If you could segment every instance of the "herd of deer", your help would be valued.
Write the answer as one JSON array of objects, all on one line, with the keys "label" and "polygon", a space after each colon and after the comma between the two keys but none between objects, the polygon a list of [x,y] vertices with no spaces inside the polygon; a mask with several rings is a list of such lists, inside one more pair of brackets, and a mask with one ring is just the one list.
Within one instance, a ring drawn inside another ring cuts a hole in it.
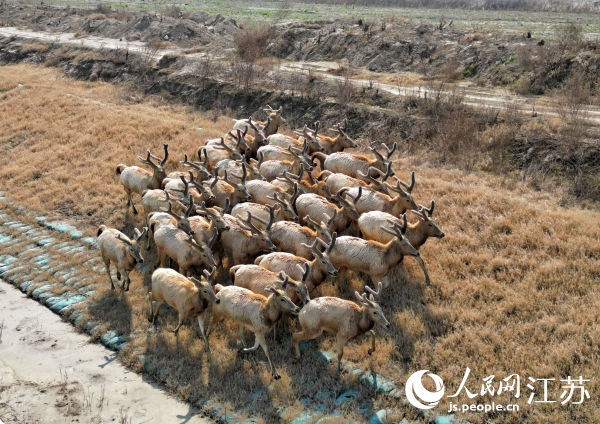
[{"label": "herd of deer", "polygon": [[[135,215],[132,193],[141,194],[146,226],[131,239],[117,230],[101,226],[98,231],[98,242],[111,286],[115,290],[110,271],[110,262],[116,263],[118,280],[123,279],[122,290],[129,290],[129,273],[142,259],[139,241],[147,234],[146,250],[155,244],[158,258],[149,295],[151,320],[154,324],[163,301],[178,310],[179,315],[178,330],[186,318],[197,318],[201,335],[209,352],[208,334],[226,316],[239,325],[241,342],[245,348],[244,327],[255,333],[255,345],[246,351],[264,348],[273,378],[279,378],[271,362],[265,336],[287,312],[297,316],[302,331],[293,334],[296,356],[300,357],[299,342],[317,338],[323,331],[335,333],[337,340],[338,372],[344,347],[348,340],[367,333],[373,338],[369,354],[375,350],[374,323],[390,327],[379,304],[382,289],[390,285],[388,273],[408,255],[417,258],[429,285],[429,276],[417,249],[430,237],[443,238],[444,234],[433,221],[434,201],[429,208],[416,204],[411,194],[415,184],[414,171],[409,185],[395,176],[390,161],[396,145],[382,153],[371,145],[372,158],[342,151],[357,146],[347,134],[347,122],[334,126],[335,138],[319,134],[319,122],[295,132],[297,139],[276,132],[285,121],[281,116],[282,108],[275,110],[267,106],[267,122],[253,122],[251,118],[236,121],[232,131],[219,139],[209,140],[197,152],[198,162],[191,162],[186,154],[181,164],[189,168],[186,172],[166,173],[164,168],[169,156],[167,143],[162,159],[147,152],[146,158],[137,158],[152,170],[118,164],[116,170]],[[335,297],[310,298],[310,293],[329,276],[335,277],[346,269],[369,275],[377,290],[365,287],[369,295],[355,291],[355,302]],[[233,284],[225,287],[213,282],[215,273],[226,258]],[[212,307],[211,320],[205,333],[205,315],[210,303]],[[177,263],[180,272],[167,268],[167,258]],[[417,220],[413,223],[406,222],[408,210]]]}]

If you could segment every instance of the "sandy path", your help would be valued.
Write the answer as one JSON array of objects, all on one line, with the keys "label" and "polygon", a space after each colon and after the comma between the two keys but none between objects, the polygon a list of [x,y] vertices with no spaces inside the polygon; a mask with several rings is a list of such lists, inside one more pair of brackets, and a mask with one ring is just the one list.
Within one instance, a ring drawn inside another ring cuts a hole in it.
[{"label": "sandy path", "polygon": [[141,376],[129,371],[116,360],[116,354],[98,344],[87,344],[88,337],[75,331],[71,325],[9,284],[0,280],[0,423],[104,423],[111,422],[136,424],[147,423],[206,423],[213,422],[195,415],[198,411],[185,404],[174,399]]},{"label": "sandy path", "polygon": [[[555,106],[548,104],[549,99],[545,97],[525,96],[512,95],[502,88],[490,88],[472,87],[459,84],[447,84],[441,93],[426,87],[400,86],[371,81],[363,79],[352,78],[353,82],[360,86],[370,86],[392,94],[404,97],[418,96],[418,97],[439,95],[448,96],[452,95],[451,89],[457,88],[456,97],[462,97],[462,103],[472,107],[496,110],[505,110],[509,109],[524,116],[530,117],[535,110],[536,116],[559,117]],[[182,52],[175,48],[150,51],[145,43],[138,41],[127,42],[116,39],[87,36],[75,39],[75,33],[54,33],[39,31],[22,30],[14,27],[0,27],[0,36],[15,36],[23,38],[38,39],[50,42],[79,45],[90,48],[99,49],[105,48],[127,50],[144,54],[152,54],[158,61],[163,55]],[[326,79],[343,81],[343,77],[328,73],[328,69],[337,67],[336,62],[304,62],[300,61],[282,65],[278,70],[293,73],[307,73],[311,70],[318,72]],[[581,108],[582,114],[590,125],[600,125],[600,108],[588,105]],[[198,57],[198,54],[188,54],[189,57]]]},{"label": "sandy path", "polygon": [[[443,96],[450,96],[454,95],[458,98],[462,98],[462,104],[473,107],[486,109],[501,110],[511,109],[525,116],[531,116],[534,109],[537,116],[549,116],[556,117],[560,116],[555,106],[551,104],[548,97],[530,96],[521,96],[508,93],[506,89],[496,88],[468,87],[463,84],[445,84],[442,92],[421,86],[400,86],[361,79],[352,78],[353,82],[362,87],[372,86],[386,92],[404,97],[428,97],[432,98],[439,94]],[[280,70],[291,72],[307,73],[311,71],[318,72],[327,79],[343,81],[345,77],[329,74],[327,70],[339,66],[334,62],[295,62],[280,66]],[[583,117],[591,124],[600,125],[600,108],[590,105],[581,108]],[[455,94],[450,90],[456,89]]]}]

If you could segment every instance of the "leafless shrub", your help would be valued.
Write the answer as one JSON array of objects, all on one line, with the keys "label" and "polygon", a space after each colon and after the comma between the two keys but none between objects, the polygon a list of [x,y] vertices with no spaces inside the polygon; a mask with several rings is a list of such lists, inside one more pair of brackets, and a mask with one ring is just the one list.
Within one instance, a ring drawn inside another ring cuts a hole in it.
[{"label": "leafless shrub", "polygon": [[180,7],[175,5],[165,5],[161,11],[161,12],[163,16],[169,17],[177,19],[181,18],[183,16],[182,11]]},{"label": "leafless shrub", "polygon": [[238,54],[241,59],[247,62],[253,62],[267,54],[265,50],[272,33],[271,26],[266,27],[253,27],[244,29],[234,34],[233,39],[237,54]]},{"label": "leafless shrub", "polygon": [[556,97],[556,109],[558,114],[571,125],[575,125],[580,123],[585,120],[585,106],[589,104],[591,88],[589,82],[587,81],[583,72],[579,71],[574,73],[567,81]]},{"label": "leafless shrub", "polygon": [[233,82],[238,89],[242,89],[248,91],[254,82],[257,75],[255,62],[247,62],[235,56],[231,64],[231,74]]},{"label": "leafless shrub", "polygon": [[111,14],[112,12],[112,10],[110,6],[106,4],[102,3],[101,3],[96,6],[96,12],[100,14],[103,14],[107,16]]}]

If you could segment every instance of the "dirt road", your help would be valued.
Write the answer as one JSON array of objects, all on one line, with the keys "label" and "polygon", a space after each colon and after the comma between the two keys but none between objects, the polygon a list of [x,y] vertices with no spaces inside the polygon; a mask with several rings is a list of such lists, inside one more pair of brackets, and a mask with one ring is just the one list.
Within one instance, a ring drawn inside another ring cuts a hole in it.
[{"label": "dirt road", "polygon": [[198,411],[185,404],[174,399],[140,375],[130,372],[116,360],[116,354],[98,344],[87,344],[88,336],[76,332],[71,325],[9,284],[0,280],[0,423],[102,423],[107,422],[130,423],[206,423],[213,422],[195,415]]},{"label": "dirt road", "polygon": [[[393,85],[363,79],[353,78],[355,84],[361,86],[369,86],[396,95],[404,97],[417,96],[421,97],[452,96],[456,99],[460,99],[463,104],[481,109],[502,110],[509,110],[524,116],[555,117],[560,116],[556,108],[548,97],[520,96],[509,93],[506,89],[475,87],[465,84],[445,84],[441,91],[425,87]],[[14,36],[22,38],[35,39],[56,43],[80,45],[84,47],[98,49],[119,49],[146,54],[150,54],[158,60],[167,54],[177,53],[184,55],[181,50],[176,47],[159,50],[149,49],[146,43],[138,41],[127,42],[116,39],[88,36],[76,38],[74,33],[64,33],[60,34],[40,31],[23,30],[12,27],[0,27],[0,36]],[[333,80],[343,80],[344,77],[330,74],[328,70],[339,66],[334,62],[295,62],[283,64],[278,70],[291,73],[299,73],[318,72],[322,77]],[[581,108],[580,114],[591,124],[600,126],[600,108],[589,105]],[[190,57],[200,56],[195,53],[186,55]]]}]

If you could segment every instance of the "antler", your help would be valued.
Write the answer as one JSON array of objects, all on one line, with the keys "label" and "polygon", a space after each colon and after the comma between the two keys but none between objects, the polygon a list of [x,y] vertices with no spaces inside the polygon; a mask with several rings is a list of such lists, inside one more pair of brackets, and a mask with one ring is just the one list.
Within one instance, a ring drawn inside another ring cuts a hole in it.
[{"label": "antler", "polygon": [[302,272],[302,276],[301,280],[304,284],[305,283],[310,273],[310,268],[309,263],[304,263],[304,270],[303,268],[300,264],[296,264],[296,265]]},{"label": "antler", "polygon": [[368,286],[365,286],[365,290],[369,292],[374,298],[377,302],[380,302],[381,296],[382,287],[382,283],[380,281],[378,284],[378,289],[379,290],[375,291]]},{"label": "antler", "polygon": [[419,208],[425,211],[426,211],[429,216],[433,216],[432,215],[434,211],[434,207],[435,205],[434,200],[431,200],[431,204],[430,208],[426,208],[425,206],[421,205],[419,205]]},{"label": "antler", "polygon": [[205,276],[209,283],[211,282],[217,269],[215,266],[213,266],[210,272],[207,270],[203,270],[203,275]]},{"label": "antler", "polygon": [[132,242],[130,240],[123,238],[121,234],[119,234],[121,233],[117,234],[117,239],[123,242],[124,242],[130,246],[132,245]]},{"label": "antler", "polygon": [[138,160],[143,163],[152,167],[152,168],[156,168],[157,166],[157,165],[153,163],[151,159],[152,155],[151,154],[150,149],[147,149],[147,155],[146,159],[144,159],[140,156],[138,156]]},{"label": "antler", "polygon": [[415,171],[411,171],[411,184],[409,185],[401,180],[397,177],[395,177],[397,183],[402,184],[406,189],[408,193],[411,193],[416,181],[415,178]]}]

